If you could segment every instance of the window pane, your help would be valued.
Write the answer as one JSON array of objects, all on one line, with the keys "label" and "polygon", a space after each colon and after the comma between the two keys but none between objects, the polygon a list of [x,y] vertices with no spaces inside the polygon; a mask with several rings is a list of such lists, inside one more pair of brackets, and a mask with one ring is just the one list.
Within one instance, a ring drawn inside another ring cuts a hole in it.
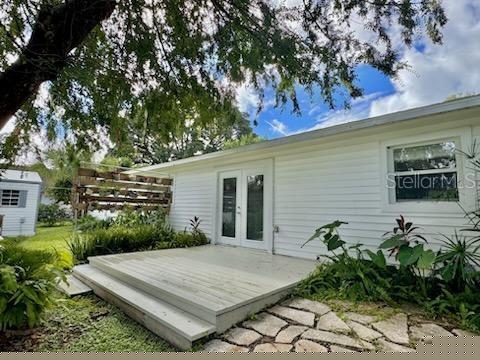
[{"label": "window pane", "polygon": [[258,175],[254,176],[247,176],[247,239],[262,241],[263,239],[263,209],[264,199],[263,197],[264,179],[263,175]]},{"label": "window pane", "polygon": [[443,169],[452,169],[456,167],[455,148],[455,142],[443,142],[441,143],[394,149],[393,153],[394,157],[394,167],[396,172],[420,170]]},{"label": "window pane", "polygon": [[448,201],[458,201],[459,198],[457,186],[457,181],[456,172],[451,173],[429,174],[420,175],[416,174],[400,176],[396,176],[396,197],[397,201],[408,200],[425,200]]},{"label": "window pane", "polygon": [[236,202],[236,186],[237,178],[224,178],[223,181],[223,195],[222,228],[222,236],[231,237],[235,238]]}]

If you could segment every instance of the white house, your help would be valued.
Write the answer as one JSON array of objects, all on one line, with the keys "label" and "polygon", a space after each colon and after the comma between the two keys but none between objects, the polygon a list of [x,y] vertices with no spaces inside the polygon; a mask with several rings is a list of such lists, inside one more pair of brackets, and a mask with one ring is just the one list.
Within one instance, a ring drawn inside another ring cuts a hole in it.
[{"label": "white house", "polygon": [[38,173],[34,172],[15,170],[0,171],[0,235],[5,236],[27,236],[34,235],[35,232],[42,187],[42,181]]},{"label": "white house", "polygon": [[204,230],[213,243],[261,249],[278,254],[309,258],[325,252],[324,245],[314,241],[303,248],[301,246],[317,227],[338,219],[349,223],[341,228],[342,236],[350,243],[361,243],[376,249],[383,234],[393,228],[396,217],[402,214],[419,226],[435,248],[441,234],[450,234],[467,223],[462,209],[471,210],[477,205],[476,176],[464,157],[458,150],[470,151],[476,140],[480,138],[480,97],[476,96],[395,113],[330,127],[251,145],[142,168],[144,174],[169,174],[173,179],[173,201],[169,218],[172,225],[179,230],[185,228],[193,216],[200,216]]}]

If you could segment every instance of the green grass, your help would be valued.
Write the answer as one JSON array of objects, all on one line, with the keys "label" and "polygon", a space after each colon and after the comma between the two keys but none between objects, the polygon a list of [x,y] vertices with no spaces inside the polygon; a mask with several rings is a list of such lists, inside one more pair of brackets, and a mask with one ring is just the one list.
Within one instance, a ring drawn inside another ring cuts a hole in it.
[{"label": "green grass", "polygon": [[24,237],[8,238],[9,240],[14,241],[21,246],[33,250],[49,250],[58,252],[64,268],[71,268],[73,265],[73,259],[70,251],[68,247],[67,242],[73,230],[73,224],[61,224],[63,225],[51,227],[37,226],[36,235],[29,237]]},{"label": "green grass", "polygon": [[92,351],[107,352],[130,351],[148,352],[175,351],[173,347],[129,318],[117,308],[92,295],[70,298],[65,298],[59,294],[57,305],[47,311],[44,323],[33,335],[10,338],[2,338],[0,333],[0,347],[6,351]]}]

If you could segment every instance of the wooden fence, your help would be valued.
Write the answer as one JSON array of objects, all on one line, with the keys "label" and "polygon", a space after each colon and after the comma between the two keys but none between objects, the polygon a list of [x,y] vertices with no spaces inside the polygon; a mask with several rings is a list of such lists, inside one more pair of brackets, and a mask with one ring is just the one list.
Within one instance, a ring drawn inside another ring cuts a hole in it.
[{"label": "wooden fence", "polygon": [[124,172],[112,171],[103,172],[92,169],[80,168],[74,178],[72,193],[72,205],[76,216],[83,216],[87,211],[94,210],[121,210],[127,208],[149,211],[156,210],[162,208],[169,213],[172,196],[172,179],[165,177],[158,177],[134,175],[128,174]]}]

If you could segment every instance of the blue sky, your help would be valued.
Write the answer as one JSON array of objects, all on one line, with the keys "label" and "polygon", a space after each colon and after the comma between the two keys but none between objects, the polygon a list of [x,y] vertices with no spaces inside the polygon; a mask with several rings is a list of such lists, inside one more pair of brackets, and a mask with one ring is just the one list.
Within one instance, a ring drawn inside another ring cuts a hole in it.
[{"label": "blue sky", "polygon": [[[449,21],[444,30],[444,45],[434,45],[426,39],[419,37],[413,48],[399,47],[401,58],[409,64],[412,69],[402,71],[397,79],[389,79],[371,67],[365,66],[358,67],[358,83],[363,87],[365,96],[352,102],[351,110],[338,109],[330,110],[315,91],[312,98],[301,89],[297,90],[302,112],[300,116],[291,113],[291,103],[283,109],[273,107],[273,92],[267,89],[265,100],[266,107],[258,116],[258,126],[253,128],[257,134],[270,139],[346,122],[443,101],[451,95],[480,93],[480,0],[456,0],[454,1],[443,1]],[[240,109],[249,113],[252,120],[256,115],[256,106],[258,98],[252,89],[245,85],[239,89],[237,98]]]}]

